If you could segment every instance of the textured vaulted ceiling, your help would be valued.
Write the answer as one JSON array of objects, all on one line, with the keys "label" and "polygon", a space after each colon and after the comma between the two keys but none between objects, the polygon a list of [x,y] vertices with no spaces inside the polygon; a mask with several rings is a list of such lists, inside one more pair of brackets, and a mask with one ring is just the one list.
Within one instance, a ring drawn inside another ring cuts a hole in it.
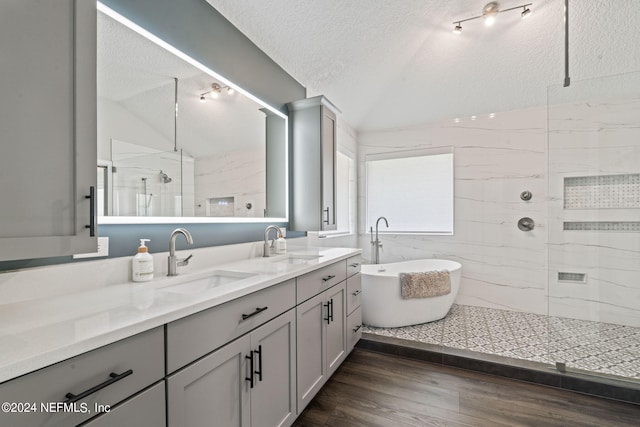
[{"label": "textured vaulted ceiling", "polygon": [[[485,27],[481,20],[463,23],[463,34],[452,34],[453,21],[479,15],[486,0],[206,0],[282,67],[308,89],[308,96],[324,94],[342,110],[344,119],[357,130],[386,129],[449,118],[494,112],[546,104],[547,86],[562,84],[564,73],[564,0],[507,0],[499,2],[501,10],[533,1],[532,16],[521,21],[519,11],[501,13],[493,27]],[[570,0],[570,72],[572,81],[617,73],[640,70],[640,36],[637,29],[640,24],[639,0]]]}]

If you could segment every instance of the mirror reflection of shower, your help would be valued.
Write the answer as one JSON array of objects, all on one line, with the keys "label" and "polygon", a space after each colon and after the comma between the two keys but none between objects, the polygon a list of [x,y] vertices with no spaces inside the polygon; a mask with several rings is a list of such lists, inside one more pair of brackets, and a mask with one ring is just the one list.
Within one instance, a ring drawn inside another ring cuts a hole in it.
[{"label": "mirror reflection of shower", "polygon": [[150,206],[153,194],[148,192],[147,184],[147,180],[146,176],[141,178],[143,185],[143,195],[144,199],[143,203],[144,211],[142,214],[144,216],[149,216],[149,206]]},{"label": "mirror reflection of shower", "polygon": [[172,178],[171,178],[165,173],[161,170],[160,171],[160,175],[162,183],[168,183],[172,182]]}]

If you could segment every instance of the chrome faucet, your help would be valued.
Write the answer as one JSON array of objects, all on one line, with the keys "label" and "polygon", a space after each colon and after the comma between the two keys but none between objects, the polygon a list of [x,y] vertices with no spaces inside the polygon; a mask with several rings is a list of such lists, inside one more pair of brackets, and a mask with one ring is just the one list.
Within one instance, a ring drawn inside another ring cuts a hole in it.
[{"label": "chrome faucet", "polygon": [[177,276],[177,266],[184,266],[188,265],[190,258],[191,260],[192,254],[183,259],[178,259],[175,255],[175,243],[178,235],[182,234],[186,239],[188,244],[193,244],[193,240],[191,235],[189,231],[184,228],[176,228],[172,233],[170,239],[170,247],[168,261],[168,272],[167,276]]},{"label": "chrome faucet", "polygon": [[271,244],[269,244],[269,231],[274,230],[276,231],[276,238],[282,234],[282,230],[278,226],[274,225],[270,225],[265,229],[264,236],[264,246],[263,257],[271,257],[271,251],[275,245],[275,239],[272,240]]},{"label": "chrome faucet", "polygon": [[370,228],[371,238],[371,264],[379,264],[379,252],[382,247],[382,245],[379,239],[378,234],[379,224],[380,220],[384,220],[387,228],[389,227],[387,219],[382,216],[377,219],[376,224],[375,236],[375,240],[373,240],[373,227]]}]

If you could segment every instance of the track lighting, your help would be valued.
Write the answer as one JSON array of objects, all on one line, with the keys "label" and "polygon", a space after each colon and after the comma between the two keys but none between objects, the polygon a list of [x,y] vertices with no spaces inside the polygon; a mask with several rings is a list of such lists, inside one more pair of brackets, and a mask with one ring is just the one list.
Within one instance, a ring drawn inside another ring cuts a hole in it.
[{"label": "track lighting", "polygon": [[212,99],[216,99],[224,92],[229,95],[233,95],[235,92],[235,90],[229,86],[223,86],[218,83],[211,83],[211,89],[207,91],[200,94],[200,101],[205,102],[206,100],[205,95],[209,95]]},{"label": "track lighting", "polygon": [[494,23],[498,14],[501,13],[513,10],[523,9],[521,16],[523,19],[529,16],[531,13],[529,6],[532,6],[532,3],[517,6],[502,10],[499,9],[499,2],[490,2],[484,6],[481,15],[465,19],[459,20],[452,22],[455,26],[453,30],[454,34],[460,34],[462,30],[461,24],[464,22],[482,18],[486,26],[492,26]]}]

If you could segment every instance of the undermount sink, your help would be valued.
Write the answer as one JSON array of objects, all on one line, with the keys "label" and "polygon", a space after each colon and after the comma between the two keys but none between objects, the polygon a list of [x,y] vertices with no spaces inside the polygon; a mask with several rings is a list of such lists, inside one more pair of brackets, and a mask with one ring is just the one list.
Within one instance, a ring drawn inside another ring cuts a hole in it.
[{"label": "undermount sink", "polygon": [[216,271],[209,276],[201,279],[169,286],[165,287],[163,290],[167,292],[183,294],[189,294],[202,292],[224,285],[242,280],[257,275],[254,273],[227,271]]},{"label": "undermount sink", "polygon": [[322,255],[302,254],[289,254],[282,257],[274,258],[271,262],[277,263],[298,264],[303,264],[311,260],[316,260],[323,256]]}]

